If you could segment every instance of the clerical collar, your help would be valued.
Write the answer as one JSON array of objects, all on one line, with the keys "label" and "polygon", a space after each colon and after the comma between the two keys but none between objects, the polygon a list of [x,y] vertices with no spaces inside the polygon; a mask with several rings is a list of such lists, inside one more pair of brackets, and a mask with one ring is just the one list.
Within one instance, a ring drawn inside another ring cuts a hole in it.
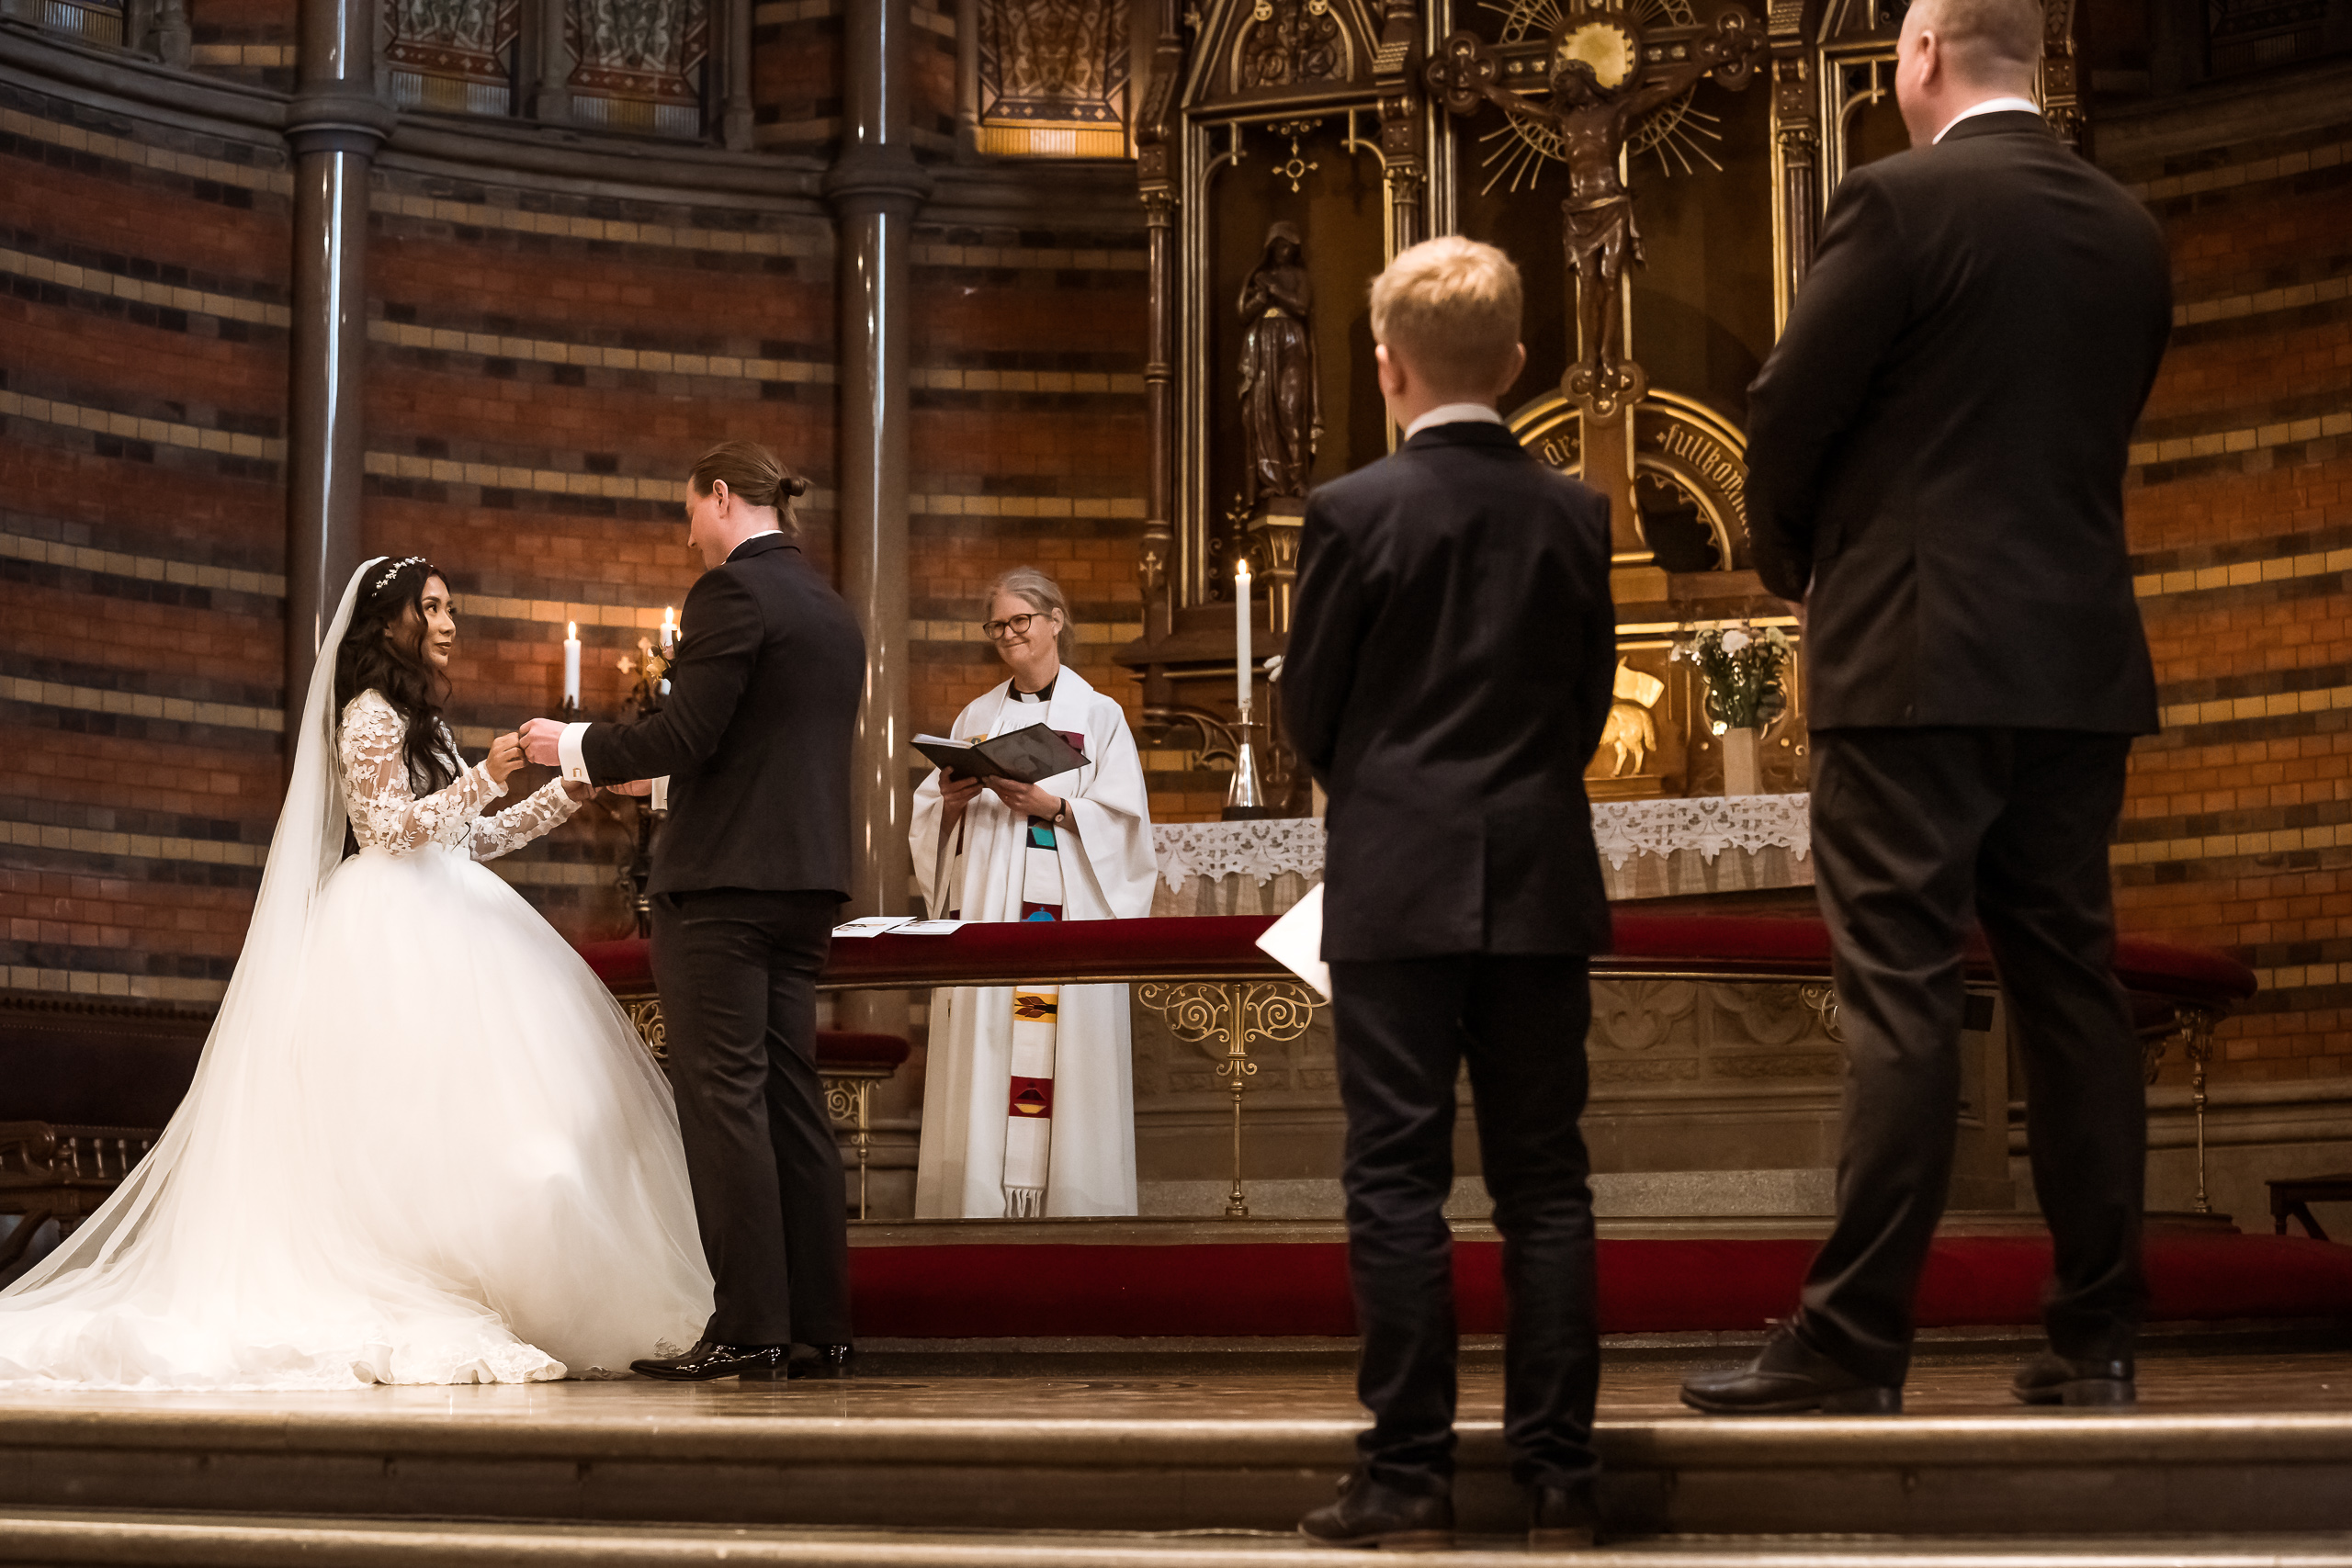
[{"label": "clerical collar", "polygon": [[1425,429],[1452,423],[1502,423],[1498,412],[1488,404],[1466,401],[1442,405],[1426,412],[1412,422],[1406,430],[1404,438],[1408,440]]},{"label": "clerical collar", "polygon": [[1013,701],[1023,702],[1050,703],[1058,677],[1058,673],[1054,681],[1049,681],[1044,688],[1034,694],[1021,692],[1017,685],[1017,680],[1009,683],[1009,691]]}]

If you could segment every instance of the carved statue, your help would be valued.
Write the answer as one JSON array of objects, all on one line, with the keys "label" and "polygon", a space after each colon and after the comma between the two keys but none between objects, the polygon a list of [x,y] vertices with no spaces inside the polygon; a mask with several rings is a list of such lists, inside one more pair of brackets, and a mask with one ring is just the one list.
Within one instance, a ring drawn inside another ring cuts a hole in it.
[{"label": "carved statue", "polygon": [[1577,278],[1581,360],[1596,391],[1605,391],[1619,379],[1623,276],[1628,258],[1638,266],[1644,260],[1630,195],[1619,176],[1620,157],[1638,121],[1712,73],[1732,87],[1741,85],[1766,41],[1743,10],[1733,6],[1708,29],[1694,29],[1686,48],[1657,51],[1669,57],[1645,64],[1644,32],[1628,13],[1610,6],[1569,12],[1550,40],[1549,102],[1532,102],[1498,82],[1497,60],[1474,34],[1453,33],[1428,69],[1428,82],[1453,113],[1466,114],[1487,100],[1549,132],[1569,170],[1570,195],[1563,204],[1564,240]]},{"label": "carved statue", "polygon": [[1248,513],[1265,501],[1305,497],[1321,426],[1315,351],[1311,333],[1311,287],[1303,262],[1303,243],[1296,227],[1280,220],[1270,227],[1261,261],[1244,284],[1238,309],[1245,326],[1239,371],[1246,461],[1241,506]]}]

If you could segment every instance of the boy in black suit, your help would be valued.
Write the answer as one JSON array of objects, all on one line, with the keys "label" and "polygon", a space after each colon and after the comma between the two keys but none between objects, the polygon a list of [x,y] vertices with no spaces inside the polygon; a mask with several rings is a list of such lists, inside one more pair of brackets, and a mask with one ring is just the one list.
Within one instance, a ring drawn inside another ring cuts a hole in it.
[{"label": "boy in black suit", "polygon": [[1591,1438],[1598,1371],[1589,1159],[1577,1125],[1587,1093],[1588,963],[1611,932],[1583,782],[1610,705],[1615,656],[1607,502],[1526,453],[1494,408],[1524,366],[1518,270],[1499,250],[1452,236],[1404,251],[1372,286],[1371,310],[1382,391],[1407,439],[1394,455],[1314,491],[1306,514],[1296,607],[1282,682],[1288,735],[1329,794],[1323,955],[1333,971],[1340,1082],[1349,1122],[1344,1172],[1353,1294],[1363,1337],[1358,1392],[1374,1418],[1340,1500],[1302,1521],[1305,1534],[1328,1545],[1436,1546],[1451,1542],[1456,1348],[1447,1223],[1456,1072],[1466,1058],[1510,1302],[1505,1423],[1516,1478],[1532,1492],[1531,1540],[1553,1547],[1589,1542],[1598,1462]]}]

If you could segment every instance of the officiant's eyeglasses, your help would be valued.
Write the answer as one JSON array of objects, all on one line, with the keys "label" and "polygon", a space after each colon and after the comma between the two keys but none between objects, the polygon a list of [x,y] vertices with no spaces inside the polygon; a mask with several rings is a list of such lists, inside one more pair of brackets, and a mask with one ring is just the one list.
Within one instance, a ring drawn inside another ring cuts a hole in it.
[{"label": "officiant's eyeglasses", "polygon": [[1009,635],[1025,635],[1033,622],[1046,617],[1040,614],[1021,614],[1008,618],[990,620],[981,623],[980,627],[985,637],[992,640],[1000,640]]}]

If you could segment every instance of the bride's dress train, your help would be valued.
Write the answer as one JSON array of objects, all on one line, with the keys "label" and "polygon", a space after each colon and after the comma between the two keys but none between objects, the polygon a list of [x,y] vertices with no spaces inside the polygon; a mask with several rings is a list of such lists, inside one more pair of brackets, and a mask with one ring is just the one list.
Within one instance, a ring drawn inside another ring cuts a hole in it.
[{"label": "bride's dress train", "polygon": [[[341,778],[327,778],[322,813],[293,784],[241,961],[190,1091],[161,1141],[107,1206],[0,1300],[0,1381],[131,1388],[329,1389],[379,1382],[516,1382],[624,1372],[629,1359],[695,1342],[713,1308],[670,1090],[622,1011],[578,955],[518,895],[479,862],[529,841],[571,811],[557,784],[493,818],[481,813],[502,791],[479,766],[423,801],[408,790],[398,714],[372,691],[355,700],[340,728]],[[362,852],[338,863],[344,815],[343,795]]]}]

